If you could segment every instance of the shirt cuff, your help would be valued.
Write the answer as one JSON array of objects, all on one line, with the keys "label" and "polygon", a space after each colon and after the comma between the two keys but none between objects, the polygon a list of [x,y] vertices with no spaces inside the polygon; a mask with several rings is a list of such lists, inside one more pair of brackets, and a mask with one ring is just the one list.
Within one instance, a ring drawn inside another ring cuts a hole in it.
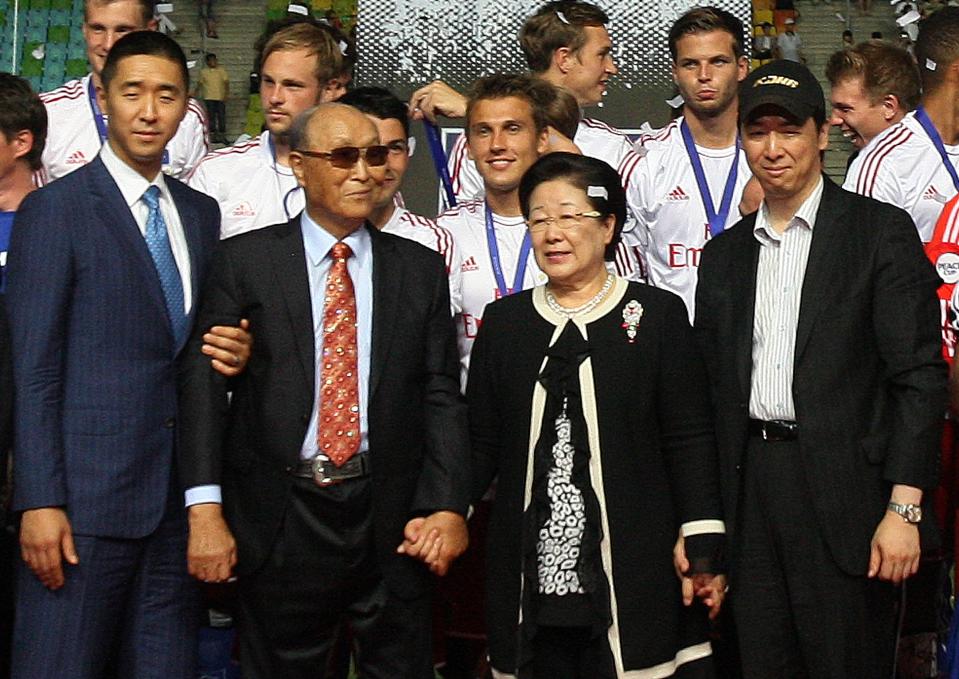
[{"label": "shirt cuff", "polygon": [[190,488],[185,491],[185,506],[189,507],[193,505],[208,503],[222,504],[221,486],[217,485],[203,485]]}]

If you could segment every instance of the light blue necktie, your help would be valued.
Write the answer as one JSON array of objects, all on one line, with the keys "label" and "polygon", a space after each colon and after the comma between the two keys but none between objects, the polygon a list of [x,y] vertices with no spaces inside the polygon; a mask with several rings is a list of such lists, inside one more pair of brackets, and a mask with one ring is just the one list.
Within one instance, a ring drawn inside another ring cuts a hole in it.
[{"label": "light blue necktie", "polygon": [[180,346],[185,337],[188,328],[187,317],[184,311],[184,303],[182,283],[179,271],[172,252],[166,223],[159,209],[159,187],[151,184],[143,195],[142,199],[148,207],[149,211],[146,225],[145,240],[154,263],[161,285],[177,346]]}]

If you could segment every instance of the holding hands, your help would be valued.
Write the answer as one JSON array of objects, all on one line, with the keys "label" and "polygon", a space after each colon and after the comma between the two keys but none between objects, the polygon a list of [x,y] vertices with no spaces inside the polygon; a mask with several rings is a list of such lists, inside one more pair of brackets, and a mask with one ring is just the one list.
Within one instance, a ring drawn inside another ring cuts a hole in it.
[{"label": "holding hands", "polygon": [[397,552],[420,560],[427,564],[432,572],[441,576],[446,574],[452,562],[464,552],[468,545],[468,533],[465,519],[460,515],[451,511],[438,511],[426,517],[414,518],[407,523],[404,532],[404,539],[397,549]]},{"label": "holding hands", "polygon": [[715,575],[710,573],[687,575],[690,565],[685,553],[685,546],[684,537],[680,535],[674,547],[674,567],[682,586],[683,603],[687,606],[691,605],[696,598],[700,599],[709,609],[709,619],[715,619],[719,613],[727,590],[727,583],[726,576],[722,574]]}]

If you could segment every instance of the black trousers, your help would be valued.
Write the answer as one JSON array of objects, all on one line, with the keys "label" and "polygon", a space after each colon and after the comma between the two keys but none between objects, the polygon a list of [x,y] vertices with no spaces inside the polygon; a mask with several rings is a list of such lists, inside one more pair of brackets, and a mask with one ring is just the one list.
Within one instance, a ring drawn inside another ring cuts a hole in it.
[{"label": "black trousers", "polygon": [[362,478],[319,489],[310,479],[295,480],[292,503],[271,555],[263,569],[238,581],[240,656],[244,679],[317,679],[333,671],[335,642],[344,625],[348,625],[353,637],[358,670],[362,679],[433,679],[431,648],[429,596],[407,601],[394,596],[382,578],[373,549],[371,494],[369,478]]},{"label": "black trousers", "polygon": [[731,600],[739,637],[744,679],[882,679],[893,676],[897,590],[888,583],[849,575],[838,568],[820,534],[797,442],[767,442],[751,436],[746,462],[739,517],[738,536],[733,554]]}]

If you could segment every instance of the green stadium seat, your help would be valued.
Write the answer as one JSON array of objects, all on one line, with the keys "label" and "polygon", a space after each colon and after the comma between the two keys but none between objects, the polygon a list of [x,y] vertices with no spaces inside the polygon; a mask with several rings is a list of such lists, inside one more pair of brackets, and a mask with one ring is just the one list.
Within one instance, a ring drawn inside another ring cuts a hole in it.
[{"label": "green stadium seat", "polygon": [[78,78],[88,74],[88,64],[85,57],[82,59],[71,58],[66,61],[65,75],[69,78]]},{"label": "green stadium seat", "polygon": [[27,26],[23,32],[23,34],[28,42],[35,43],[42,43],[46,41],[46,26]]},{"label": "green stadium seat", "polygon": [[43,72],[43,62],[34,58],[31,53],[30,53],[35,45],[31,44],[28,44],[28,49],[24,52],[21,64],[21,74],[27,77],[38,76],[42,76]]},{"label": "green stadium seat", "polygon": [[49,26],[61,26],[69,29],[72,17],[72,11],[64,9],[51,9],[49,13]]},{"label": "green stadium seat", "polygon": [[68,44],[70,35],[68,26],[50,26],[47,32],[47,41],[50,43],[55,43],[64,45],[64,46]]}]

